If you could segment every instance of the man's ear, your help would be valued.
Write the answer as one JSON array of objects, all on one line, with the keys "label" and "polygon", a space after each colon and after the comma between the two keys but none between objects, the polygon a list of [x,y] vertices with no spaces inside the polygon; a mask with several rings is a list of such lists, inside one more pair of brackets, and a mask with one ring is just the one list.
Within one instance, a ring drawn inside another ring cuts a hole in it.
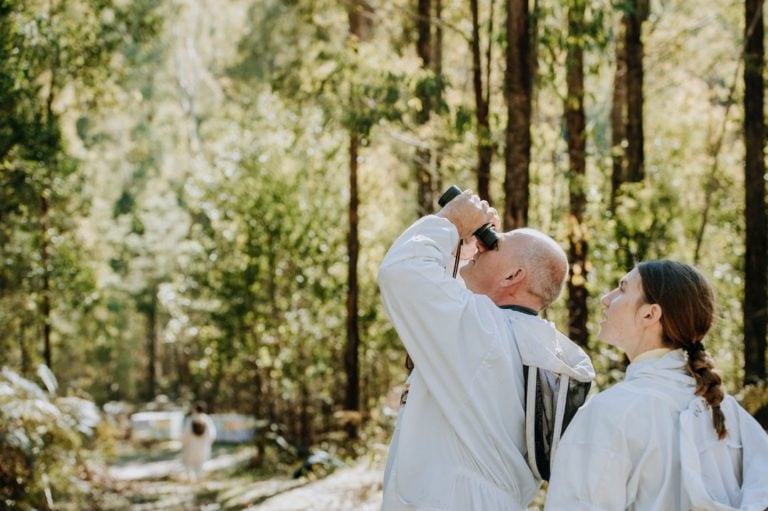
[{"label": "man's ear", "polygon": [[501,287],[508,287],[517,285],[525,280],[526,276],[526,269],[519,267],[513,269],[511,273],[507,274],[507,276],[503,279],[501,283]]}]

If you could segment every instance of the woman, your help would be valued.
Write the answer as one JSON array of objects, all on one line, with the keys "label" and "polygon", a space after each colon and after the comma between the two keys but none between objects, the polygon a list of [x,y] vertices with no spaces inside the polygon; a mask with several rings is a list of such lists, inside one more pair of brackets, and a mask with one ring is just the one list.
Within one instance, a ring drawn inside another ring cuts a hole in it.
[{"label": "woman", "polygon": [[552,510],[614,510],[765,509],[768,505],[768,437],[756,421],[730,397],[725,397],[720,380],[702,342],[713,321],[715,310],[713,291],[703,276],[692,266],[670,261],[650,261],[641,263],[620,281],[619,287],[601,298],[606,312],[599,333],[600,340],[624,350],[631,362],[624,381],[597,395],[579,410],[560,442],[550,483],[546,508]]},{"label": "woman", "polygon": [[181,458],[191,481],[197,482],[202,479],[204,473],[203,464],[210,458],[212,445],[216,437],[216,428],[211,418],[205,413],[206,408],[204,403],[198,402],[192,407],[191,412],[185,419],[183,425]]}]

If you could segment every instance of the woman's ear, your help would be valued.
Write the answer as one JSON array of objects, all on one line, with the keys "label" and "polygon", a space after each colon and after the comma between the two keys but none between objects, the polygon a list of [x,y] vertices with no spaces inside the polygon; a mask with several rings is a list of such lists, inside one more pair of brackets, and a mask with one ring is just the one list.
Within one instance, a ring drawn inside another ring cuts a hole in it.
[{"label": "woman's ear", "polygon": [[646,310],[644,311],[643,318],[647,321],[655,323],[656,322],[660,322],[662,317],[663,313],[662,309],[659,304],[653,303],[655,304],[646,304]]}]

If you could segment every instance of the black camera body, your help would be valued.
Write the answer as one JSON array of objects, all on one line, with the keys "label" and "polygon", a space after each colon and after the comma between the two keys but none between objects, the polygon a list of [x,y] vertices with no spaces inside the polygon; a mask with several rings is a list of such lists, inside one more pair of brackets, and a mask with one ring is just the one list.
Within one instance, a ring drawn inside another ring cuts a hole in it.
[{"label": "black camera body", "polygon": [[[474,234],[479,241],[488,249],[495,249],[499,239],[499,236],[494,227],[491,223],[488,223],[476,230]],[[438,200],[438,204],[443,207],[463,192],[457,185],[452,185],[444,192]]]}]

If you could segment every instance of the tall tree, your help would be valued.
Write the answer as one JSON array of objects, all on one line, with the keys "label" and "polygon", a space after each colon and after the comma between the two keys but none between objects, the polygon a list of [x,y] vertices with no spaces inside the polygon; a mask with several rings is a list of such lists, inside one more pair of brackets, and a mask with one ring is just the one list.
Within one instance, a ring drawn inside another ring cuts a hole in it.
[{"label": "tall tree", "polygon": [[474,93],[477,139],[477,153],[478,159],[476,171],[477,181],[477,192],[480,197],[492,203],[490,195],[491,167],[493,152],[493,147],[490,123],[490,85],[493,39],[494,11],[494,1],[491,0],[489,7],[487,47],[485,57],[485,68],[483,68],[483,59],[481,55],[482,39],[480,29],[479,0],[470,0],[470,6],[472,26],[472,34],[470,43],[472,62],[473,89]]},{"label": "tall tree", "polygon": [[[436,92],[436,103],[439,105],[444,105],[443,90],[445,83],[445,78],[443,72],[443,43],[444,39],[442,14],[443,12],[443,4],[442,0],[434,0],[434,11],[435,29],[432,47],[433,53],[432,66],[435,77],[439,86]],[[441,143],[437,148],[434,163],[434,189],[440,192],[443,188],[442,175],[442,152],[444,148]]]},{"label": "tall tree", "polygon": [[744,328],[745,374],[745,384],[753,383],[766,378],[766,324],[768,320],[768,237],[766,209],[765,160],[764,147],[765,141],[764,92],[764,41],[763,0],[745,0],[745,57],[744,80],[745,85],[744,104],[744,136],[746,152],[745,163],[745,221],[746,225],[745,246],[745,285],[743,307]]},{"label": "tall tree", "polygon": [[626,158],[626,169],[625,180],[631,182],[639,182],[643,180],[645,175],[644,166],[643,96],[644,66],[643,68],[644,47],[642,36],[642,27],[649,14],[649,5],[648,0],[628,0],[625,5],[625,10],[623,14],[624,48],[626,63]]},{"label": "tall tree", "polygon": [[568,28],[566,66],[567,92],[565,102],[565,118],[570,169],[569,174],[569,205],[570,211],[567,228],[568,235],[570,268],[568,286],[569,337],[582,346],[587,346],[588,337],[587,322],[588,316],[586,279],[588,271],[588,229],[585,223],[586,197],[586,129],[584,105],[584,54],[585,32],[584,28],[585,0],[570,0],[568,7]]},{"label": "tall tree", "polygon": [[628,270],[639,260],[644,258],[652,236],[657,234],[654,229],[639,228],[631,212],[620,213],[619,204],[635,205],[630,210],[638,207],[632,196],[635,191],[632,187],[623,187],[624,183],[642,183],[645,177],[643,112],[644,104],[643,86],[644,78],[644,45],[642,37],[643,25],[649,15],[649,0],[629,0],[620,3],[621,19],[616,42],[616,67],[611,116],[612,126],[612,152],[613,164],[609,207],[615,219],[615,236],[618,247],[616,254],[618,267]]},{"label": "tall tree", "polygon": [[[432,0],[418,0],[416,26],[417,35],[416,46],[417,54],[421,61],[422,71],[424,75],[417,87],[417,95],[420,101],[420,109],[416,114],[416,124],[423,125],[429,122],[432,110],[436,76],[433,72],[432,61],[434,54],[432,39],[432,22],[431,18]],[[418,216],[422,216],[432,213],[434,206],[434,194],[435,188],[432,167],[432,152],[427,142],[423,141],[421,146],[416,149],[414,159],[415,172],[417,184],[417,196]]]},{"label": "tall tree", "polygon": [[[39,249],[41,282],[38,295],[42,326],[43,360],[48,367],[53,368],[51,337],[52,328],[51,309],[51,272],[50,257],[51,233],[50,215],[53,180],[57,173],[58,159],[56,154],[61,148],[58,116],[52,106],[57,99],[62,87],[62,83],[66,78],[66,70],[62,65],[61,46],[53,43],[46,53],[41,62],[47,69],[47,82],[43,101],[42,124],[42,131],[52,138],[53,146],[45,159],[40,173],[42,177],[39,192],[39,208],[38,212],[39,228]],[[59,17],[62,6],[50,1],[45,18],[47,22],[43,31],[56,39],[58,35],[53,27],[60,22]]]},{"label": "tall tree", "polygon": [[532,90],[536,64],[536,26],[534,22],[536,6],[534,2],[534,13],[529,12],[529,2],[525,0],[506,0],[506,33],[507,39],[505,59],[506,63],[504,86],[504,93],[507,110],[507,123],[505,135],[505,174],[504,189],[505,193],[504,228],[509,229],[525,226],[528,222],[531,146]]},{"label": "tall tree", "polygon": [[[348,212],[349,230],[347,241],[348,258],[347,329],[347,342],[345,354],[345,366],[347,379],[346,386],[346,401],[345,406],[347,410],[358,411],[360,404],[359,359],[359,343],[360,345],[358,314],[358,277],[357,272],[359,249],[358,224],[358,208],[359,204],[358,185],[358,159],[361,137],[356,133],[351,133],[349,144],[349,187],[350,199]],[[356,429],[350,426],[348,430],[350,438],[356,436]]]},{"label": "tall tree", "polygon": [[137,299],[138,303],[138,309],[143,315],[145,319],[145,337],[147,362],[146,373],[146,378],[143,397],[148,401],[153,400],[157,395],[158,384],[157,386],[159,361],[158,346],[158,316],[157,285],[151,285],[141,292],[141,296]]},{"label": "tall tree", "polygon": [[[360,404],[359,348],[360,342],[358,312],[358,262],[359,250],[358,217],[359,196],[358,189],[358,173],[359,155],[362,139],[366,134],[359,131],[355,125],[350,128],[349,143],[349,189],[350,199],[348,212],[349,228],[347,243],[348,253],[347,335],[347,343],[345,352],[346,386],[346,410],[360,411]],[[370,37],[372,30],[372,13],[370,5],[364,0],[354,0],[347,6],[348,10],[351,44],[356,51],[357,45]],[[355,424],[350,422],[347,426],[348,435],[352,438],[358,436]],[[350,104],[354,107],[358,98],[350,97]]]},{"label": "tall tree", "polygon": [[624,22],[619,24],[617,36],[615,40],[615,65],[610,118],[611,118],[611,146],[612,168],[609,208],[612,213],[616,208],[616,201],[620,186],[626,180],[625,175],[624,141],[626,140],[626,116],[627,94],[626,65],[626,57],[624,35]]}]

